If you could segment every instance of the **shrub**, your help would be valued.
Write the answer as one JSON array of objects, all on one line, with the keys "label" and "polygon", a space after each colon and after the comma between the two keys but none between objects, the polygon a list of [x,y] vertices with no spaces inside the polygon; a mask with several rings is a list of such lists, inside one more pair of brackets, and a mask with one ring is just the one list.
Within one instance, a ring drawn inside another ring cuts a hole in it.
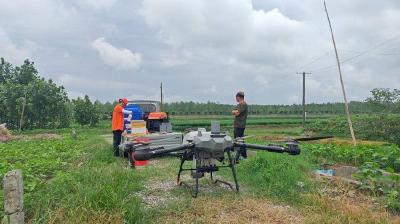
[{"label": "shrub", "polygon": [[86,94],[83,99],[79,97],[77,99],[73,100],[74,106],[74,114],[75,120],[78,124],[83,125],[87,125],[94,126],[99,122],[100,118],[100,114],[99,107],[98,103],[92,103],[90,99]]},{"label": "shrub", "polygon": [[[392,114],[384,114],[380,115],[373,115],[353,116],[353,126],[357,137],[363,139],[368,140],[372,140],[385,141],[399,145],[400,145],[400,116]],[[349,130],[346,118],[342,117],[337,117],[332,119],[319,121],[314,122],[307,125],[306,130],[309,131],[327,134],[332,134],[336,136],[350,136]]]}]

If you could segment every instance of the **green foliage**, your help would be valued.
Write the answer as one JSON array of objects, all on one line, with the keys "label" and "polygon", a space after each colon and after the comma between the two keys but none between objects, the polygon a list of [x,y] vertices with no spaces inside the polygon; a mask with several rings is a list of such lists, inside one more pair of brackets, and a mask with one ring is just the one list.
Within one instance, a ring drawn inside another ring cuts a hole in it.
[{"label": "green foliage", "polygon": [[256,156],[242,162],[238,167],[239,181],[247,184],[247,186],[252,188],[255,193],[261,196],[266,196],[271,197],[280,201],[289,202],[295,204],[301,203],[302,199],[302,193],[309,192],[312,187],[312,183],[305,174],[311,170],[311,165],[304,156],[295,157],[287,155],[261,152],[257,152]]},{"label": "green foliage", "polygon": [[100,104],[102,103],[98,101],[94,102],[97,103],[99,108],[100,115],[100,119],[103,120],[111,120],[112,114],[112,110],[113,112],[114,107],[117,103],[117,101],[113,102],[114,103],[107,102],[103,104]]},{"label": "green foliage", "polygon": [[332,144],[328,145],[314,144],[306,144],[302,146],[309,153],[315,156],[316,160],[315,162],[336,162],[359,166],[359,171],[353,176],[361,182],[360,189],[375,196],[384,196],[386,201],[386,205],[391,212],[396,213],[400,212],[400,201],[398,201],[398,195],[394,192],[400,192],[400,175],[397,173],[400,172],[400,148],[394,145],[390,146],[370,146],[360,145],[355,147],[353,146],[336,145]]},{"label": "green foliage", "polygon": [[[27,201],[28,215],[34,223],[46,223],[50,220],[57,220],[54,222],[61,222],[68,220],[73,223],[95,223],[99,221],[97,216],[105,216],[107,213],[116,223],[118,219],[124,219],[128,223],[144,223],[143,214],[143,208],[137,198],[131,194],[143,188],[140,179],[140,173],[127,169],[121,169],[122,164],[115,160],[112,156],[108,145],[103,144],[98,148],[92,148],[94,153],[90,155],[90,160],[97,160],[96,164],[87,164],[83,167],[58,176],[51,182],[32,194],[31,200]],[[57,213],[62,210],[62,215]]]},{"label": "green foliage", "polygon": [[371,145],[364,145],[352,146],[348,145],[324,144],[304,144],[303,148],[318,158],[323,159],[318,162],[324,162],[323,160],[334,161],[353,165],[360,166],[367,162],[374,162],[380,169],[384,169],[390,171],[400,172],[400,149],[398,146],[392,145],[377,146]]},{"label": "green foliage", "polygon": [[[6,144],[0,144],[0,176],[4,176],[4,174],[10,170],[17,169],[21,169],[23,173],[24,185],[24,194],[29,202],[31,193],[43,185],[46,181],[55,177],[58,172],[65,170],[80,156],[87,145],[81,145],[67,137],[62,139],[41,140],[19,141],[13,141]],[[2,210],[0,210],[0,215],[2,218]],[[0,201],[2,201],[2,197],[0,195]]]},{"label": "green foliage", "polygon": [[95,126],[99,122],[100,118],[101,103],[99,101],[95,101],[93,104],[87,95],[83,98],[83,99],[79,97],[77,99],[73,100],[74,108],[74,114],[75,120],[78,124],[82,125],[86,125]]},{"label": "green foliage", "polygon": [[74,141],[68,138],[62,139],[41,140],[19,141],[13,141],[6,144],[0,144],[0,176],[2,176],[8,171],[14,169],[23,169],[25,189],[28,194],[41,184],[47,180],[53,178],[56,172],[63,170],[69,166],[73,160],[77,158],[82,152],[83,148]]},{"label": "green foliage", "polygon": [[394,190],[390,190],[387,196],[387,200],[386,204],[388,209],[393,213],[400,213],[400,196],[399,191]]},{"label": "green foliage", "polygon": [[[143,176],[140,172],[133,172],[129,169],[122,169],[126,162],[113,157],[110,145],[103,140],[102,134],[109,129],[77,128],[78,139],[70,139],[70,129],[61,130],[62,139],[12,141],[5,144],[0,144],[0,176],[12,169],[22,169],[24,181],[24,199],[27,223],[62,223],[66,220],[72,223],[94,223],[103,222],[106,218],[121,224],[124,220],[128,223],[145,223],[140,202],[132,193],[141,189]],[[0,206],[0,217],[4,217],[4,209]],[[0,201],[3,201],[3,193],[0,188]]]},{"label": "green foliage", "polygon": [[[202,103],[195,102],[189,101],[191,102],[183,102],[165,103],[163,106],[163,110],[170,113],[172,115],[230,115],[232,110],[234,107],[233,105],[216,103],[212,102]],[[301,105],[296,104],[290,105],[255,105],[250,102],[249,111],[250,115],[301,115],[303,110]],[[306,108],[308,115],[320,115],[324,114],[328,115],[339,114],[344,114],[344,103],[332,103],[316,104],[312,104],[307,104]],[[373,112],[371,104],[367,102],[360,102],[354,101],[349,103],[352,113],[358,114],[369,113]]]},{"label": "green foliage", "polygon": [[368,98],[367,99],[366,101],[370,104],[373,109],[374,112],[399,112],[400,106],[400,90],[396,89],[391,90],[387,88],[376,88],[372,90],[371,91],[372,96]]},{"label": "green foliage", "polygon": [[24,111],[22,120],[23,128],[60,128],[69,126],[71,118],[70,114],[69,101],[63,86],[58,86],[51,80],[47,80],[39,77],[33,63],[26,59],[23,65],[14,67],[2,58],[0,60],[0,123],[7,123],[8,127],[15,128],[19,127],[22,111]]},{"label": "green foliage", "polygon": [[[392,114],[383,114],[381,115],[363,115],[353,116],[353,127],[355,131],[356,136],[361,139],[370,140],[386,141],[392,143],[400,145],[400,116]],[[328,134],[332,134],[336,136],[350,136],[350,135],[346,117],[338,117],[327,120],[321,120],[311,123],[307,124],[306,130],[319,133]]]},{"label": "green foliage", "polygon": [[359,171],[353,176],[361,182],[360,189],[364,191],[369,192],[376,196],[385,196],[385,200],[386,206],[391,213],[400,213],[400,198],[398,192],[400,192],[400,175],[393,173],[385,172],[380,169],[380,164],[373,162],[366,162],[361,166]]},{"label": "green foliage", "polygon": [[[187,128],[192,128],[201,127],[210,128],[211,120],[216,120],[220,121],[221,126],[226,127],[233,127],[233,116],[198,116],[178,117],[172,116],[171,122],[175,130],[183,130]],[[294,116],[258,116],[250,115],[247,120],[247,125],[292,125],[296,124],[298,125],[302,124],[302,118]],[[328,118],[325,116],[311,116],[307,122],[311,122],[323,119],[324,120]]]},{"label": "green foliage", "polygon": [[[349,103],[350,110],[354,114],[367,114],[379,112],[400,112],[400,90],[394,89],[395,90],[385,89],[374,89],[371,91],[372,95],[365,102],[353,101]],[[163,110],[170,113],[172,115],[230,115],[231,112],[234,106],[227,104],[222,104],[213,102],[201,103],[189,101],[191,102],[183,102],[165,103],[163,106]],[[303,110],[302,105],[297,104],[289,105],[255,105],[250,102],[249,111],[249,115],[301,115]],[[345,112],[343,103],[330,103],[318,104],[312,103],[306,105],[307,114],[312,115],[322,114],[337,115],[344,115]]]},{"label": "green foliage", "polygon": [[356,179],[360,180],[362,184],[361,183],[360,189],[367,190],[371,192],[375,195],[387,194],[394,189],[400,190],[400,183],[398,180],[396,183],[396,179],[400,180],[400,178],[395,174],[384,173],[380,168],[378,163],[372,162],[366,162],[361,166],[359,171],[355,175]]}]

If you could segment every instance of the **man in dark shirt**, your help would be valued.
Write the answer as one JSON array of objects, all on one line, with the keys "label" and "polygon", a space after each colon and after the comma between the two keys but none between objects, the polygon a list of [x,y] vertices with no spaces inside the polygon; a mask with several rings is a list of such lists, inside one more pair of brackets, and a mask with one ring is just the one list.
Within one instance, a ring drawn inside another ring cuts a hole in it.
[{"label": "man in dark shirt", "polygon": [[[247,104],[244,100],[244,93],[239,91],[236,95],[236,100],[238,103],[234,110],[233,110],[231,114],[235,116],[234,121],[234,138],[237,138],[244,137],[244,134],[246,123],[248,112],[248,108]],[[236,161],[239,161],[241,155],[243,158],[247,158],[247,153],[246,148],[239,148],[236,155]]]}]

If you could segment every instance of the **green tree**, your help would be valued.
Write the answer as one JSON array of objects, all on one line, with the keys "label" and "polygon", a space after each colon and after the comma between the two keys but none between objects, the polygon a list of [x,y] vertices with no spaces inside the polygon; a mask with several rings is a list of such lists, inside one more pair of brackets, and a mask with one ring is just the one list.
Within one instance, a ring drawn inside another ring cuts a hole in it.
[{"label": "green tree", "polygon": [[393,112],[398,111],[400,102],[400,90],[396,89],[390,90],[392,89],[384,88],[376,88],[372,90],[371,91],[372,96],[368,98],[366,100],[371,106],[375,112]]},{"label": "green tree", "polygon": [[51,80],[47,80],[39,77],[38,72],[34,66],[34,63],[27,60],[20,66],[13,67],[10,63],[6,62],[4,58],[0,58],[0,122],[8,123],[8,127],[15,128],[19,127],[21,117],[22,119],[23,128],[51,128],[68,127],[71,119],[71,111],[68,107],[69,100],[63,86],[58,86]]},{"label": "green tree", "polygon": [[78,124],[82,125],[86,125],[95,126],[99,121],[100,115],[99,108],[99,104],[93,103],[91,101],[89,97],[90,96],[85,95],[83,99],[79,97],[77,99],[73,100],[74,106],[74,114],[75,120]]},{"label": "green tree", "polygon": [[112,113],[113,109],[117,102],[112,103],[108,102],[101,104],[98,100],[99,107],[100,105],[100,114],[101,112],[100,119],[103,120],[110,120],[111,118]]}]

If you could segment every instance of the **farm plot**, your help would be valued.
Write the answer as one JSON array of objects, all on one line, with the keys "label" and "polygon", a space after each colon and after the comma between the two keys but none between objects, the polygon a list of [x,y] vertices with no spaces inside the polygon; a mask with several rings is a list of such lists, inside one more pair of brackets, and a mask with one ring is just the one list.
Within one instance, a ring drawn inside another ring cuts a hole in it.
[{"label": "farm plot", "polygon": [[[171,122],[175,130],[183,130],[186,128],[195,128],[200,127],[209,128],[211,120],[215,120],[219,121],[222,127],[233,127],[233,116],[172,116]],[[257,116],[253,115],[248,117],[247,124],[250,125],[301,125],[302,123],[302,118],[298,116],[276,116],[278,115],[270,116]],[[307,122],[311,123],[317,120],[326,120],[331,116],[314,116],[308,118]]]},{"label": "farm plot", "polygon": [[[23,168],[26,185],[26,202],[27,220],[32,223],[158,223],[162,222],[173,223],[207,223],[223,219],[228,223],[340,223],[344,222],[363,223],[385,223],[396,222],[395,210],[391,211],[387,205],[387,200],[378,195],[371,195],[355,187],[347,186],[343,187],[335,183],[319,181],[314,178],[313,171],[325,162],[338,162],[359,166],[364,160],[354,163],[354,157],[348,161],[342,160],[337,155],[329,157],[329,148],[325,153],[324,148],[332,147],[331,151],[335,152],[350,146],[318,144],[303,144],[303,154],[297,157],[263,152],[252,153],[249,159],[241,162],[237,165],[239,182],[241,189],[240,194],[219,186],[215,186],[206,179],[200,180],[203,187],[197,199],[192,199],[189,190],[176,185],[175,180],[179,162],[174,158],[164,158],[155,160],[146,167],[134,170],[129,168],[126,161],[112,156],[110,144],[102,137],[109,129],[103,128],[78,130],[78,139],[71,139],[70,130],[65,130],[60,133],[62,139],[28,139],[0,145],[1,153],[2,174],[12,168]],[[267,144],[273,140],[299,135],[303,130],[297,125],[277,126],[273,125],[263,126],[249,126],[246,133],[255,136],[245,141],[263,144]],[[224,180],[233,181],[229,170],[222,170],[217,174]],[[21,163],[29,158],[26,150],[35,152],[32,162]],[[190,175],[183,177],[191,181]],[[317,149],[324,152],[319,154]]]}]

